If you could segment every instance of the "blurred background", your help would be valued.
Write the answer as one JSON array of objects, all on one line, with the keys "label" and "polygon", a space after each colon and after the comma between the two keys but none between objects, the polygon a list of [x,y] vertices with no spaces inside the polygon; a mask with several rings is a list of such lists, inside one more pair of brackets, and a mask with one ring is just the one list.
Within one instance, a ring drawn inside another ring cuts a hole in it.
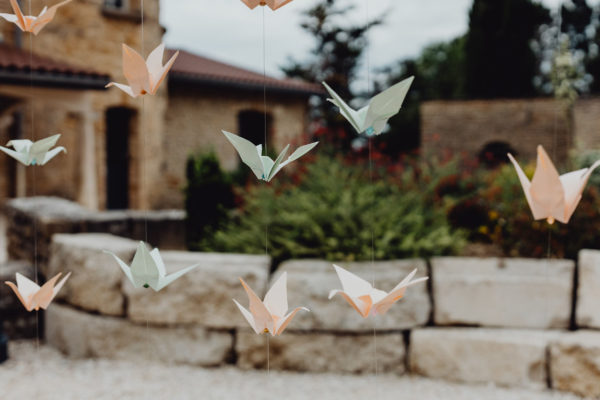
[{"label": "blurred background", "polygon": [[[9,387],[5,398],[55,396],[40,390],[48,381],[61,381],[70,389],[59,398],[146,398],[183,377],[213,391],[176,390],[171,398],[188,398],[198,392],[216,398],[239,397],[272,383],[274,392],[297,388],[292,396],[308,397],[305,379],[314,379],[319,398],[356,398],[376,382],[379,398],[401,390],[410,398],[571,398],[600,396],[600,318],[596,306],[600,290],[600,176],[593,176],[569,225],[534,221],[507,153],[512,153],[531,177],[534,171],[537,145],[543,145],[561,173],[587,167],[600,158],[600,2],[588,0],[296,0],[274,12],[265,7],[251,10],[239,1],[75,0],[60,8],[54,20],[37,36],[28,36],[7,22],[0,23],[0,144],[13,139],[39,139],[58,132],[67,151],[43,168],[25,168],[8,157],[0,157],[0,198],[4,204],[0,238],[0,279],[13,281],[15,272],[42,278],[67,270],[75,273],[47,314],[26,314],[8,289],[0,289],[0,316],[14,356],[0,371],[0,387]],[[314,312],[297,317],[285,335],[269,343],[251,334],[230,299],[246,300],[236,277],[242,276],[261,296],[282,271],[288,271],[290,305],[307,305]],[[384,317],[363,322],[345,302],[323,298],[339,284],[330,262],[339,263],[388,291],[415,267],[431,280],[413,291]],[[132,291],[103,249],[110,249],[131,260],[139,239],[161,248],[170,270],[198,262],[203,266],[157,295]],[[416,77],[400,113],[392,118],[383,134],[371,139],[356,133],[325,98],[324,80],[354,108],[364,107],[373,95],[410,76]],[[147,56],[163,40],[169,56],[180,53],[158,95],[135,100],[118,90],[104,89],[109,81],[123,82],[121,42]],[[222,134],[222,128],[267,147],[273,158],[289,143],[295,147],[318,139],[319,147],[284,170],[270,183],[258,182]],[[36,14],[53,1],[20,1],[26,13]],[[82,394],[93,371],[104,378],[92,394]],[[119,370],[134,371],[130,384],[119,382]],[[234,395],[229,381],[244,381],[244,390]],[[13,13],[8,0],[0,0],[0,12]],[[85,371],[74,384],[70,375],[79,369]],[[29,369],[35,385],[25,385]],[[169,376],[162,385],[154,376]]]}]

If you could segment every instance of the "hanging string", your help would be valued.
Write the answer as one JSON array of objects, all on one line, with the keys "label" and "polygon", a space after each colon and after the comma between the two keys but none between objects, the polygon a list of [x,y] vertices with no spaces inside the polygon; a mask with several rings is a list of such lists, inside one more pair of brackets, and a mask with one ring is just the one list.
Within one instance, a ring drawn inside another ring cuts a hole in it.
[{"label": "hanging string", "polygon": [[[262,39],[263,73],[263,99],[264,121],[264,155],[268,157],[268,145],[267,112],[266,83],[267,78],[266,75],[266,21],[265,8],[263,5],[262,10]],[[265,253],[268,258],[269,255],[268,243],[269,215],[268,211],[265,216]],[[266,333],[266,340],[267,344],[266,348],[267,356],[267,375],[270,375],[270,340],[269,333]],[[267,206],[268,202],[266,202]]]},{"label": "hanging string", "polygon": [[[367,76],[367,94],[369,98],[372,93],[371,70],[370,50],[369,35],[370,23],[369,0],[366,0],[366,11],[365,40]],[[372,280],[372,285],[375,286],[375,253],[374,230],[374,222],[372,219],[371,224],[371,258]],[[375,319],[373,319],[373,354],[375,377],[377,377],[378,373],[377,342],[377,333]],[[373,137],[368,137],[369,178],[370,180],[371,186],[373,186],[373,166],[372,145]]]},{"label": "hanging string", "polygon": [[[33,34],[29,32],[29,54],[30,82],[30,104],[29,102],[30,112],[31,140],[35,142],[35,125],[34,104],[33,100],[34,96],[33,83]],[[33,226],[34,264],[34,279],[36,284],[39,284],[38,273],[38,256],[37,239],[38,233],[37,218],[34,214],[33,219]],[[36,183],[37,179],[36,172],[36,166],[32,165],[32,194],[34,199],[37,195],[36,190]],[[39,322],[39,311],[36,309],[36,348],[39,352],[40,341]],[[28,0],[29,15],[33,15],[32,8],[32,4],[31,0]],[[26,179],[27,174],[25,174]]]}]

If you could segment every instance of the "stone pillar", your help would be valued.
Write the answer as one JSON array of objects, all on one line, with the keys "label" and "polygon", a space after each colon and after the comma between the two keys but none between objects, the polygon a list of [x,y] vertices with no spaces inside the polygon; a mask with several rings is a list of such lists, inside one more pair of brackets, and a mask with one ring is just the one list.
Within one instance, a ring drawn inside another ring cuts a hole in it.
[{"label": "stone pillar", "polygon": [[96,211],[99,207],[98,190],[96,168],[95,136],[94,129],[94,124],[96,117],[95,113],[90,110],[81,113],[81,143],[80,147],[81,177],[79,188],[78,202],[85,207]]}]

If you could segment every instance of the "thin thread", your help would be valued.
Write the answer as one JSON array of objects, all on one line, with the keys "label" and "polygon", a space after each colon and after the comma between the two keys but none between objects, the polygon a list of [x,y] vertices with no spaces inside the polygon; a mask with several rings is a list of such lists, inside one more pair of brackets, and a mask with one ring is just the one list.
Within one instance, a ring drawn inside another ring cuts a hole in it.
[{"label": "thin thread", "polygon": [[267,342],[267,375],[270,375],[270,338],[269,333],[266,334]]},{"label": "thin thread", "polygon": [[[369,98],[372,92],[370,51],[369,38],[370,19],[369,6],[369,0],[366,0],[366,26],[365,37],[367,42],[366,49],[367,85],[367,91]],[[374,231],[374,221],[371,221],[371,254],[372,276],[372,285],[375,286],[375,254]],[[374,355],[373,353],[374,362],[375,378],[378,374],[377,341],[377,332],[375,323],[374,322],[373,331],[373,347]],[[369,175],[371,186],[373,185],[373,170],[372,147],[372,138],[368,137],[369,155]]]},{"label": "thin thread", "polygon": [[[31,128],[31,135],[32,141],[35,141],[35,115],[33,99],[34,95],[33,88],[33,34],[29,32],[30,46],[29,62],[30,72],[30,93],[31,97],[30,104]],[[35,281],[39,286],[38,271],[38,250],[37,245],[38,235],[37,218],[34,214],[33,218],[34,232],[34,277]],[[36,351],[39,351],[40,341],[39,324],[39,310],[36,310]],[[37,178],[36,173],[36,166],[34,165],[32,170],[33,178],[32,186],[33,190],[33,198],[37,196],[36,189],[36,182]],[[29,11],[29,15],[33,15],[32,8],[32,1],[28,0]]]},{"label": "thin thread", "polygon": [[263,5],[262,10],[262,35],[263,57],[263,96],[264,118],[264,144],[265,142],[264,151],[264,155],[268,157],[267,130],[267,109],[266,86],[266,23],[265,8]]}]

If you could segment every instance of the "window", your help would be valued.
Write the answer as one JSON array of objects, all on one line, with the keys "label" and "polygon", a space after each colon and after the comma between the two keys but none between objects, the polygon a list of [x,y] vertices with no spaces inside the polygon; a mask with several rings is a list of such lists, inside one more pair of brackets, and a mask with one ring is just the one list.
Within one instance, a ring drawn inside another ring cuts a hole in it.
[{"label": "window", "polygon": [[104,7],[105,9],[114,10],[125,11],[129,9],[129,0],[104,0]]}]

